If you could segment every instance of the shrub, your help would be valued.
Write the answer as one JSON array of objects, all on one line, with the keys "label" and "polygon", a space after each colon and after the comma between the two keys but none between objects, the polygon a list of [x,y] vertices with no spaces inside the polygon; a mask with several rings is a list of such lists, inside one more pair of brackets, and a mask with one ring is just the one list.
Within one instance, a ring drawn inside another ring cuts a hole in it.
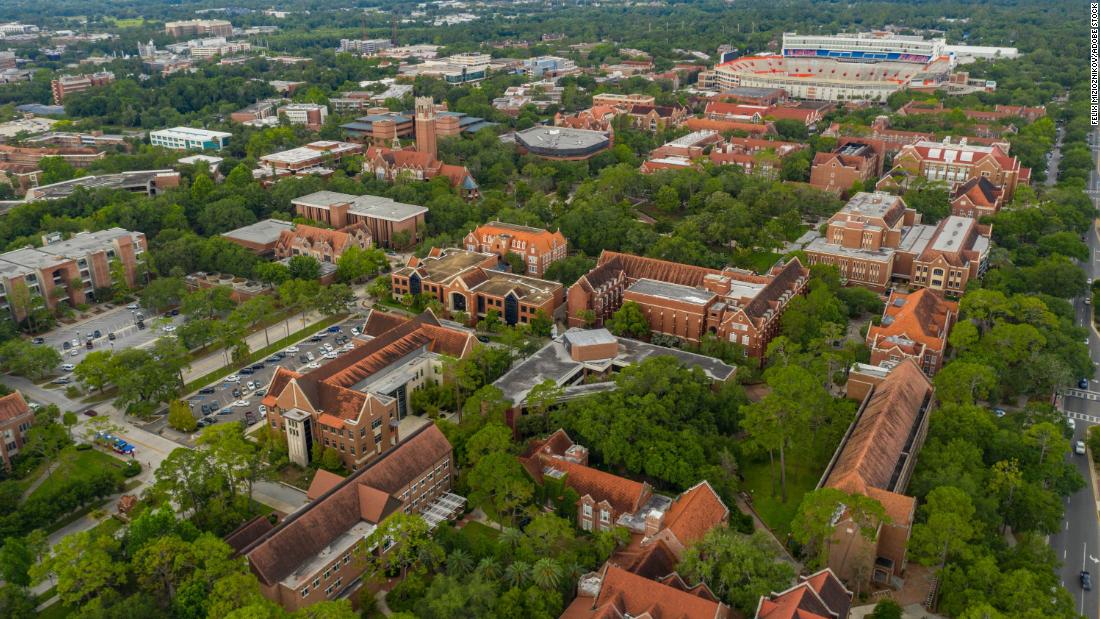
[{"label": "shrub", "polygon": [[130,478],[135,477],[142,472],[142,465],[136,460],[132,459],[126,463],[122,470],[122,473],[125,478]]}]

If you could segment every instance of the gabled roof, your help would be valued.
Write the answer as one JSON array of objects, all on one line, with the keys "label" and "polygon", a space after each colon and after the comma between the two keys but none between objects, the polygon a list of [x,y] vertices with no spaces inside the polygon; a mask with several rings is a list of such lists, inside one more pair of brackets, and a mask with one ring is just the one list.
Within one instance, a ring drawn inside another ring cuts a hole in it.
[{"label": "gabled roof", "polygon": [[854,593],[850,592],[829,568],[827,568],[807,577],[802,577],[799,583],[782,592],[760,598],[755,619],[847,619]]},{"label": "gabled roof", "polygon": [[311,501],[316,499],[324,494],[339,484],[345,477],[322,469],[318,469],[313,478],[307,491],[307,499]]},{"label": "gabled roof", "polygon": [[909,437],[921,417],[921,410],[926,398],[931,396],[932,385],[916,363],[910,358],[905,358],[891,370],[885,379],[873,389],[844,440],[823,485],[852,493],[868,495],[870,488],[893,491],[895,469],[908,448]]},{"label": "gabled roof", "polygon": [[656,619],[712,619],[728,617],[730,612],[727,606],[684,590],[636,575],[609,564],[605,569],[598,594],[595,598],[577,597],[562,615],[562,619],[588,619],[608,617],[622,618],[627,616],[636,618],[649,617]]},{"label": "gabled roof", "polygon": [[0,421],[9,421],[30,413],[30,408],[19,391],[15,391],[0,398]]},{"label": "gabled roof", "polygon": [[703,481],[682,493],[672,503],[665,515],[664,526],[685,548],[703,538],[707,532],[725,522],[729,515],[729,510],[708,482]]},{"label": "gabled roof", "polygon": [[975,205],[991,208],[997,208],[1003,196],[1003,190],[997,186],[984,176],[975,176],[955,189],[952,196],[953,201],[965,196]]},{"label": "gabled roof", "polygon": [[[435,424],[428,424],[340,482],[303,508],[287,517],[280,526],[261,537],[241,552],[248,557],[251,568],[263,584],[271,585],[288,577],[303,563],[363,519],[375,525],[395,510],[401,504],[391,496],[420,476],[451,453],[451,445]],[[379,509],[380,493],[389,497]],[[369,489],[361,494],[361,485]]]},{"label": "gabled roof", "polygon": [[646,495],[645,484],[590,467],[562,459],[540,454],[539,461],[544,468],[551,468],[564,472],[566,476],[566,484],[578,493],[581,498],[590,497],[598,504],[606,500],[618,513],[633,513],[639,509]]},{"label": "gabled roof", "polygon": [[884,310],[884,319],[880,325],[871,325],[866,339],[874,346],[882,348],[889,347],[887,338],[908,339],[937,351],[942,351],[946,345],[946,339],[952,318],[958,314],[958,303],[947,300],[939,293],[926,287],[912,293],[893,292]]}]

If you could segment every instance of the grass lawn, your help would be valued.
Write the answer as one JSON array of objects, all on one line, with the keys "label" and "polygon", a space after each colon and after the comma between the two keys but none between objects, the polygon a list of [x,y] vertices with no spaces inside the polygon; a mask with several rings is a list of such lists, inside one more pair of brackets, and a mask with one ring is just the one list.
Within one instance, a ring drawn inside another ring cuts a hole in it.
[{"label": "grass lawn", "polygon": [[42,484],[31,493],[31,497],[42,495],[53,491],[67,480],[79,475],[83,472],[108,467],[120,468],[124,465],[122,461],[96,449],[80,450],[70,447],[64,450],[59,459],[60,464]]},{"label": "grass lawn", "polygon": [[73,609],[63,605],[59,602],[55,602],[55,603],[47,607],[37,614],[38,619],[61,619],[72,614]]},{"label": "grass lawn", "polygon": [[115,517],[109,517],[101,522],[91,529],[94,535],[98,536],[102,535],[107,536],[112,536],[123,527],[123,522]]},{"label": "grass lawn", "polygon": [[471,547],[477,547],[481,543],[494,541],[499,535],[499,531],[477,521],[470,521],[460,530],[460,534],[468,538],[470,543]]},{"label": "grass lawn", "polygon": [[782,258],[782,255],[777,253],[764,251],[756,251],[751,253],[741,254],[736,255],[733,262],[736,266],[753,270],[754,272],[761,273],[765,272],[773,266],[778,260]]},{"label": "grass lawn", "polygon": [[[823,467],[809,466],[802,462],[788,461],[787,472],[787,481],[788,499],[786,503],[781,502],[777,489],[776,496],[772,496],[772,479],[768,460],[747,465],[741,470],[744,477],[744,490],[753,497],[753,506],[761,518],[774,532],[781,542],[785,540],[790,531],[790,524],[794,517],[804,494],[814,489],[823,471]],[[778,461],[776,467],[776,476],[778,480]]]}]

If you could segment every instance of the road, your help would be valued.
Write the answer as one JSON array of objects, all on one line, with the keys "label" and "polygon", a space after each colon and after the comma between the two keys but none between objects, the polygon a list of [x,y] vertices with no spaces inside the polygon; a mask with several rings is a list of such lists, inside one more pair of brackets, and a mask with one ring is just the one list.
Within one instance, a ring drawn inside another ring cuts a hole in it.
[{"label": "road", "polygon": [[[1071,453],[1068,457],[1086,482],[1085,487],[1065,500],[1063,529],[1050,537],[1050,545],[1063,564],[1060,570],[1061,580],[1074,598],[1078,612],[1090,619],[1100,618],[1100,591],[1095,584],[1100,575],[1100,520],[1098,516],[1099,504],[1087,457]],[[1100,367],[1096,368],[1087,389],[1068,389],[1061,398],[1062,407],[1076,425],[1072,441],[1084,440],[1088,427],[1100,423]],[[1074,301],[1077,323],[1089,331],[1089,351],[1094,362],[1100,362],[1100,336],[1092,326],[1092,308],[1080,298]],[[1088,278],[1095,278],[1100,271],[1097,267],[1100,256],[1100,236],[1095,223],[1086,238],[1091,257],[1080,264]],[[1100,177],[1095,165],[1089,180],[1089,192],[1095,205],[1100,207],[1097,190]],[[1080,586],[1080,571],[1087,568],[1092,574],[1094,589],[1086,592]],[[1100,132],[1093,132],[1092,139],[1093,144],[1100,144]],[[1098,152],[1093,148],[1094,159]]]}]

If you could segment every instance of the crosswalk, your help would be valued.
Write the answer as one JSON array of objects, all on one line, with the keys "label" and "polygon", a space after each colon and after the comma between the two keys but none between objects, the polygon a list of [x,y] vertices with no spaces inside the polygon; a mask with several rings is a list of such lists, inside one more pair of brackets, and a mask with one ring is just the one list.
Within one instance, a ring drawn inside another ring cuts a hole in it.
[{"label": "crosswalk", "polygon": [[1082,413],[1071,412],[1067,411],[1065,413],[1067,417],[1073,419],[1083,421],[1092,424],[1100,424],[1100,417],[1095,416]]},{"label": "crosswalk", "polygon": [[1087,390],[1075,389],[1068,389],[1064,392],[1065,397],[1073,397],[1093,401],[1100,401],[1100,393]]}]

